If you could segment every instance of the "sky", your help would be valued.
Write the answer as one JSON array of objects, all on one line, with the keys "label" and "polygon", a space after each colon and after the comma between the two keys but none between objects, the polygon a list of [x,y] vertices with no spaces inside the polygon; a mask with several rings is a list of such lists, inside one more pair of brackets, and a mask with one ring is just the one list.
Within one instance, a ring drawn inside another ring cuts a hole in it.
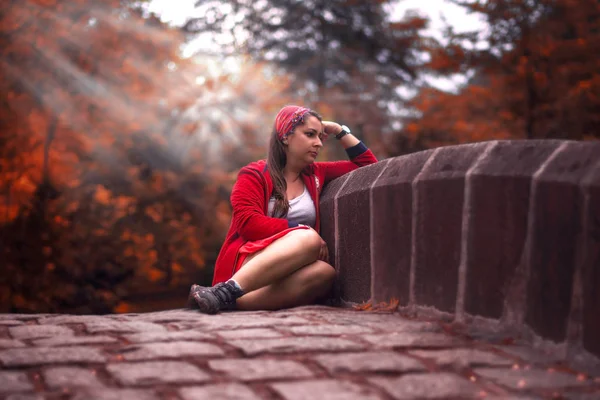
[{"label": "sky", "polygon": [[[391,20],[400,20],[408,10],[430,18],[429,28],[424,33],[441,40],[444,23],[444,17],[448,24],[452,25],[456,32],[479,30],[485,29],[485,23],[480,17],[467,14],[464,8],[453,4],[446,0],[400,0],[392,10]],[[201,16],[201,12],[194,7],[195,0],[151,0],[148,10],[157,14],[165,22],[176,25],[183,24],[187,18],[194,16]],[[428,77],[424,78],[429,84],[443,90],[453,91],[467,79],[461,75],[456,75],[450,78],[440,78]],[[211,48],[210,40],[206,37],[201,36],[189,44],[184,50],[184,54],[192,54],[196,49]]]}]

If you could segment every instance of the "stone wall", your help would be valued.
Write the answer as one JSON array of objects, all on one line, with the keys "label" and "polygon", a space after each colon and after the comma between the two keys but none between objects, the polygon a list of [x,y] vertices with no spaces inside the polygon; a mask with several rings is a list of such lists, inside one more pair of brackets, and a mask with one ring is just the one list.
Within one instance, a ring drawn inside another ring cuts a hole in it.
[{"label": "stone wall", "polygon": [[337,295],[345,302],[388,301],[395,296],[403,307],[427,306],[452,315],[460,322],[475,316],[498,321],[511,326],[528,327],[539,336],[559,343],[567,342],[600,356],[600,143],[551,140],[535,141],[495,141],[439,148],[385,160],[369,167],[362,168],[332,182],[325,188],[321,201],[323,238],[329,243],[332,262],[339,272]]}]

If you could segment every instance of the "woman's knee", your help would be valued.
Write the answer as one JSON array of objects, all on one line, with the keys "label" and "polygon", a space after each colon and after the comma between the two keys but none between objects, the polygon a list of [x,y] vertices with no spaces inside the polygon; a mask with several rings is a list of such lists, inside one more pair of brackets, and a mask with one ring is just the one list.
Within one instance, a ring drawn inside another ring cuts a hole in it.
[{"label": "woman's knee", "polygon": [[322,240],[318,233],[312,229],[300,229],[289,232],[286,236],[293,238],[295,242],[300,244],[303,249],[315,252],[318,256],[318,252],[320,251]]},{"label": "woman's knee", "polygon": [[309,268],[309,272],[307,275],[307,286],[312,288],[313,287],[317,287],[330,285],[334,280],[336,275],[336,271],[332,266],[327,263],[323,261],[316,261],[316,262],[304,268]]}]

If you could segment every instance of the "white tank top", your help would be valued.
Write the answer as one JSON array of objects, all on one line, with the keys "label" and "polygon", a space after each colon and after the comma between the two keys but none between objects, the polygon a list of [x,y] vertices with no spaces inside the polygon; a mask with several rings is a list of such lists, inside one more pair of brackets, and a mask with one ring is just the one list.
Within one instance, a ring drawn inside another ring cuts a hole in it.
[{"label": "white tank top", "polygon": [[[314,204],[305,185],[304,190],[301,195],[289,201],[290,206],[286,220],[292,223],[302,224],[310,226],[314,228],[316,220],[316,210]],[[275,200],[274,196],[269,199],[268,211],[268,215],[273,217],[273,211]]]}]

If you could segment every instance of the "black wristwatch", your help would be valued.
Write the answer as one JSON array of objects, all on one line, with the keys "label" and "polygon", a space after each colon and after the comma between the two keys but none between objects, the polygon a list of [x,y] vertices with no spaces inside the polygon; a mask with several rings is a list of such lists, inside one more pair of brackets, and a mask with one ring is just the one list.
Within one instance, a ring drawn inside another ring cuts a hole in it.
[{"label": "black wristwatch", "polygon": [[337,140],[339,140],[344,136],[351,133],[351,130],[345,125],[341,125],[342,131],[334,136]]}]

